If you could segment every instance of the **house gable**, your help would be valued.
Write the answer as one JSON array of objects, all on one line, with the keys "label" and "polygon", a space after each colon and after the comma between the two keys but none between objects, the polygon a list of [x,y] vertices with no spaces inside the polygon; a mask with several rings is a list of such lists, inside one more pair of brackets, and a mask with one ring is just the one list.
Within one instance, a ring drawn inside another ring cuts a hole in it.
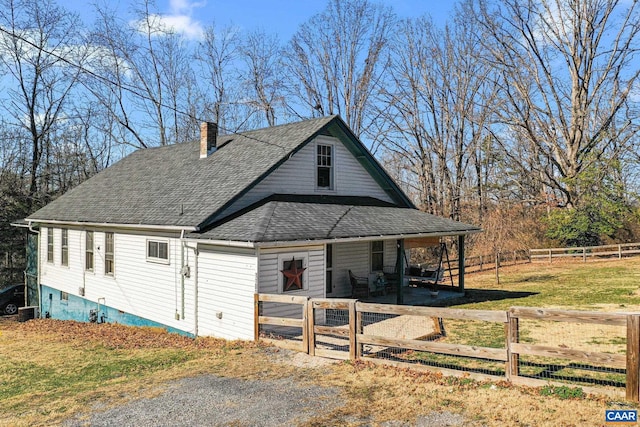
[{"label": "house gable", "polygon": [[[274,194],[326,195],[349,196],[368,196],[406,208],[416,208],[383,168],[368,151],[340,118],[336,116],[290,153],[227,204],[201,224],[199,228],[203,229],[246,207]],[[332,147],[333,159],[332,183],[330,188],[319,188],[317,184],[317,145],[324,145]]]},{"label": "house gable", "polygon": [[[391,204],[398,203],[379,184],[344,144],[337,138],[323,135],[319,135],[303,147],[299,151],[230,206],[216,217],[221,219],[261,200],[274,194],[316,195],[329,196],[349,196],[372,197]],[[331,181],[331,188],[323,188],[317,186],[316,158],[318,145],[331,147],[332,156]]]}]

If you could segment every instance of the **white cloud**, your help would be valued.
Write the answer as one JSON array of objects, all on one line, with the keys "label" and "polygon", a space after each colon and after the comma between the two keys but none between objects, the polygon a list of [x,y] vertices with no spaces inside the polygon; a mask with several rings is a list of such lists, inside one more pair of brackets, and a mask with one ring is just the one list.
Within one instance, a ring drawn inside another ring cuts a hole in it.
[{"label": "white cloud", "polygon": [[[179,34],[183,34],[186,38],[194,40],[201,40],[204,36],[204,30],[202,24],[192,17],[193,9],[204,7],[207,2],[194,2],[187,0],[170,0],[169,5],[169,13],[163,14],[154,14],[149,17],[151,30],[162,31],[171,31]],[[146,30],[146,23],[140,21],[136,21],[131,24],[141,31]]]}]

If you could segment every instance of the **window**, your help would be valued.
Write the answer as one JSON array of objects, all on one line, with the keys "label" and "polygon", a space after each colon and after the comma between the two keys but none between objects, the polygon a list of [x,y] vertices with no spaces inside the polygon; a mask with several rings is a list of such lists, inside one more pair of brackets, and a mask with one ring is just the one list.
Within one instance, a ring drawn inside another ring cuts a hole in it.
[{"label": "window", "polygon": [[325,256],[326,258],[325,262],[326,280],[326,293],[328,294],[332,293],[332,280],[333,248],[333,244],[326,244]]},{"label": "window", "polygon": [[151,261],[157,261],[164,262],[168,263],[169,258],[168,247],[168,242],[164,241],[156,241],[148,240],[147,243],[147,259]]},{"label": "window", "polygon": [[68,266],[69,257],[68,238],[68,229],[62,229],[61,232],[61,264],[64,266]]},{"label": "window", "polygon": [[87,231],[85,234],[85,271],[93,271],[94,267],[94,236],[92,231]]},{"label": "window", "polygon": [[53,228],[49,227],[47,229],[47,262],[52,263],[54,262],[54,247]]},{"label": "window", "polygon": [[307,266],[306,268],[308,253],[285,254],[278,255],[278,262],[280,274],[279,284],[280,291],[284,293],[298,291],[308,288],[307,271]]},{"label": "window", "polygon": [[372,241],[371,244],[371,271],[374,272],[379,271],[383,271],[384,261],[384,245],[383,241]]},{"label": "window", "polygon": [[104,269],[106,275],[114,275],[114,233],[110,232],[105,232],[105,253],[104,257],[105,261],[105,271]]},{"label": "window", "polygon": [[333,190],[333,170],[332,145],[317,144],[317,188]]},{"label": "window", "polygon": [[60,292],[60,298],[61,302],[66,303],[68,303],[69,298],[69,294],[67,292],[61,291]]}]

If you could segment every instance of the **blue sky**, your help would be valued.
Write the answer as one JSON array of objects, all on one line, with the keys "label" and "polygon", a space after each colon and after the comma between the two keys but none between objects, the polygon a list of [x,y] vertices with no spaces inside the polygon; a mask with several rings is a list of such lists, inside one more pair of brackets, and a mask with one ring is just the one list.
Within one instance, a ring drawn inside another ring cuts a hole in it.
[{"label": "blue sky", "polygon": [[[296,30],[298,26],[325,8],[327,2],[322,0],[157,0],[160,15],[178,30],[193,38],[197,38],[198,32],[215,21],[216,26],[234,25],[242,30],[263,29],[270,33],[276,33],[281,40],[287,40]],[[381,3],[391,6],[400,18],[421,16],[428,13],[438,22],[444,22],[456,3],[452,0],[382,0]],[[89,25],[93,20],[90,8],[85,0],[67,0],[60,3],[66,8],[81,15],[84,22]],[[129,2],[120,0],[119,4],[124,16],[129,6]]]}]

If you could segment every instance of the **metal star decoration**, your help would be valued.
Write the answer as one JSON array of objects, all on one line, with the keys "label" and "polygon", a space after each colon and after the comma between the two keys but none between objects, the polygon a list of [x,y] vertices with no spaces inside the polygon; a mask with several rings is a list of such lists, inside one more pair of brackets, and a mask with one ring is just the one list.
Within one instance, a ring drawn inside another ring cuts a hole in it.
[{"label": "metal star decoration", "polygon": [[287,279],[287,282],[284,290],[287,291],[294,285],[299,289],[303,289],[302,282],[302,275],[306,268],[298,268],[294,257],[291,262],[290,266],[288,270],[280,270],[284,275]]}]

